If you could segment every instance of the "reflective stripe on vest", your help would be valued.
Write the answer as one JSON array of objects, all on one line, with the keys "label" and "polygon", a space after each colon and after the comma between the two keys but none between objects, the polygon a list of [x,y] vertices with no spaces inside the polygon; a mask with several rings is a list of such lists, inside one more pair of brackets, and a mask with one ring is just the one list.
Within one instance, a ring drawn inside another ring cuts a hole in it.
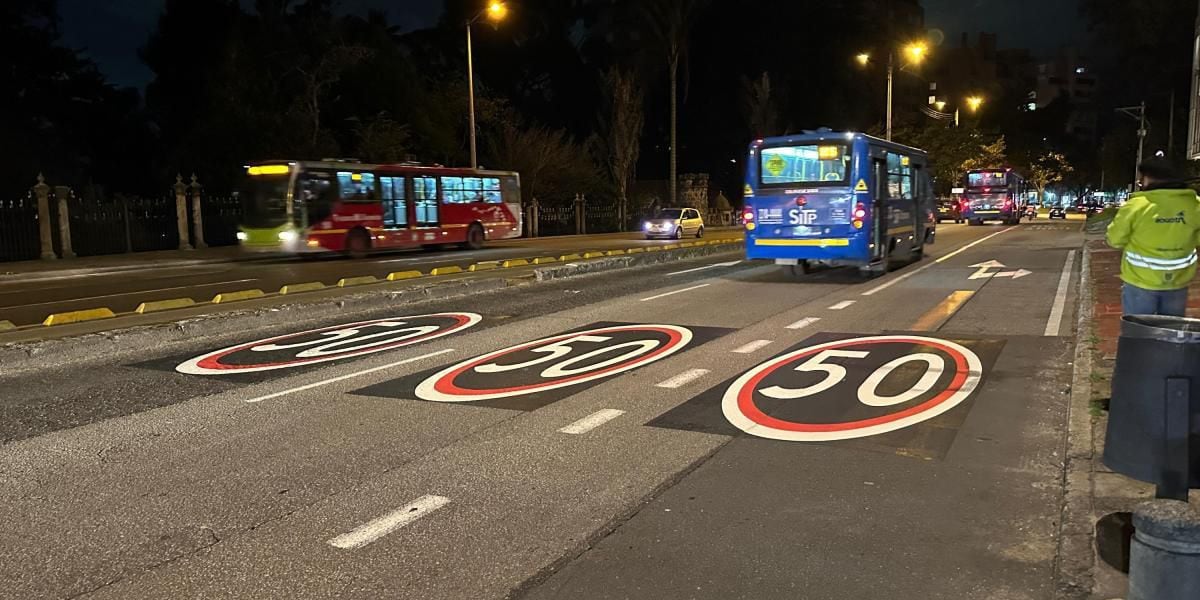
[{"label": "reflective stripe on vest", "polygon": [[1143,256],[1130,251],[1126,250],[1124,254],[1124,259],[1134,266],[1159,271],[1172,271],[1185,268],[1197,263],[1198,258],[1195,249],[1186,257],[1178,259],[1162,259]]}]

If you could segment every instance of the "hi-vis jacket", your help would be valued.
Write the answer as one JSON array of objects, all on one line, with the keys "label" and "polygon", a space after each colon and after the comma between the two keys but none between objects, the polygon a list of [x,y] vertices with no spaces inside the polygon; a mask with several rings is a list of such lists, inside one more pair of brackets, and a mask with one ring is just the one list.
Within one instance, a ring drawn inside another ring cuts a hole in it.
[{"label": "hi-vis jacket", "polygon": [[1185,288],[1195,275],[1197,268],[1197,247],[1200,243],[1200,200],[1191,189],[1158,189],[1135,193],[1118,211],[1114,221],[1108,226],[1106,238],[1110,246],[1123,250],[1121,277],[1125,283],[1147,290],[1170,290]]}]

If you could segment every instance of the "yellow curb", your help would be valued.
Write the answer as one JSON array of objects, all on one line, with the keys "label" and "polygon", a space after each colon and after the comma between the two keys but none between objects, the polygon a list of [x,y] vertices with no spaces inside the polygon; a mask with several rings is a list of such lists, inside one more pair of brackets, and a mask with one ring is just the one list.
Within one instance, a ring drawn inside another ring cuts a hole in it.
[{"label": "yellow curb", "polygon": [[685,242],[678,244],[677,248],[689,248],[695,246],[695,243],[691,242]]},{"label": "yellow curb", "polygon": [[612,256],[625,255],[627,252],[624,250],[612,250],[605,252],[606,257],[607,256]]},{"label": "yellow curb", "polygon": [[5,331],[16,329],[16,326],[10,321],[4,320],[0,320],[0,332]]},{"label": "yellow curb", "polygon": [[387,277],[387,281],[398,281],[422,277],[424,275],[419,271],[412,270],[410,271],[403,271],[390,273]]},{"label": "yellow curb", "polygon": [[598,258],[606,255],[602,252],[585,252],[582,257],[584,259]]},{"label": "yellow curb", "polygon": [[559,259],[552,257],[539,257],[534,259],[533,260],[533,264],[538,265],[544,264],[555,263],[559,261]]},{"label": "yellow curb", "polygon": [[375,276],[359,276],[357,277],[343,278],[338,281],[336,285],[340,288],[362,285],[373,284],[379,281]]},{"label": "yellow curb", "polygon": [[499,264],[498,261],[489,261],[481,263],[477,263],[470,266],[468,270],[472,272],[481,271],[493,270],[499,268]]},{"label": "yellow curb", "polygon": [[633,248],[626,250],[627,255],[628,254],[635,254],[647,252],[645,248],[637,247],[639,248]]},{"label": "yellow curb", "polygon": [[43,322],[43,326],[52,326],[79,322],[111,318],[116,316],[109,308],[95,308],[91,309],[51,314]]},{"label": "yellow curb", "polygon": [[647,252],[658,252],[662,250],[662,247],[658,246],[650,246],[645,248],[646,253]]},{"label": "yellow curb", "polygon": [[310,282],[308,283],[290,284],[282,286],[279,291],[279,295],[284,295],[321,290],[327,286],[320,282]]},{"label": "yellow curb", "polygon": [[433,276],[461,273],[463,272],[463,268],[456,266],[447,266],[445,267],[438,267],[431,270],[430,275]]},{"label": "yellow curb", "polygon": [[524,259],[514,259],[510,260],[506,260],[501,263],[502,268],[509,268],[523,266],[527,266],[530,264],[528,260]]},{"label": "yellow curb", "polygon": [[264,297],[265,295],[260,289],[252,289],[219,294],[213,297],[211,303],[216,304],[248,300]]},{"label": "yellow curb", "polygon": [[578,254],[567,254],[565,255],[560,255],[558,258],[559,261],[564,262],[575,260],[579,260],[583,257]]},{"label": "yellow curb", "polygon": [[666,245],[658,247],[663,251],[677,249],[681,247],[681,245],[677,244],[672,244],[670,245]]},{"label": "yellow curb", "polygon": [[158,301],[144,302],[137,307],[134,312],[140,314],[183,308],[191,306],[195,304],[194,300],[190,298],[178,298]]}]

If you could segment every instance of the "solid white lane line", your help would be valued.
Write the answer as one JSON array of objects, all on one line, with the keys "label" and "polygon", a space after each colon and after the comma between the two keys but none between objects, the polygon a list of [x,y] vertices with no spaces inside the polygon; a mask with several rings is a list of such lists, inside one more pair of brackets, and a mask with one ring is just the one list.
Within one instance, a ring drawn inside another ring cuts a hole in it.
[{"label": "solid white lane line", "polygon": [[293,393],[308,390],[383,370],[454,352],[454,349],[446,349],[439,351],[433,352],[401,360],[384,365],[363,370],[310,384],[250,399],[243,400],[247,403],[255,403],[287,395]]},{"label": "solid white lane line", "polygon": [[757,340],[746,344],[732,351],[733,353],[744,354],[750,354],[773,343],[771,340]]},{"label": "solid white lane line", "polygon": [[[259,280],[257,279],[241,279],[236,280],[207,283],[201,283],[194,285],[170,287],[100,295],[42,302],[8,306],[3,308],[16,308],[68,303],[80,301],[85,301],[126,296],[187,289],[250,282]],[[19,290],[20,293],[31,293],[27,290]]]},{"label": "solid white lane line", "polygon": [[1065,311],[1066,300],[1076,254],[1076,250],[1070,250],[1067,255],[1066,261],[1061,275],[1049,318],[1043,336],[1058,336],[1060,332],[1062,319]]},{"label": "solid white lane line", "polygon": [[842,310],[854,304],[857,301],[849,300],[847,301],[843,301],[829,307],[828,306],[828,310]]},{"label": "solid white lane line", "polygon": [[697,368],[688,370],[673,377],[657,384],[656,387],[660,388],[673,389],[679,388],[711,372],[706,369],[701,369]]},{"label": "solid white lane line", "polygon": [[698,285],[658,295],[641,299],[640,301],[643,302],[650,301],[698,289],[708,286],[712,284],[701,284]]},{"label": "solid white lane line", "polygon": [[797,330],[802,329],[816,323],[821,320],[819,317],[810,317],[802,319],[787,326],[786,328],[792,330]]},{"label": "solid white lane line", "polygon": [[560,433],[577,435],[585,433],[594,429],[605,423],[623,415],[625,411],[614,409],[604,409],[576,421],[558,430]]},{"label": "solid white lane line", "polygon": [[713,264],[691,269],[684,270],[682,271],[669,273],[668,276],[671,276],[696,272],[721,267],[730,267],[741,263],[743,261],[737,260],[739,261],[733,261]]},{"label": "solid white lane line", "polygon": [[892,286],[904,280],[920,273],[927,269],[937,265],[969,249],[994,237],[1012,230],[1017,227],[1009,227],[979,239],[936,259],[932,262],[924,265],[916,269],[900,275],[861,294],[864,296],[871,296]]},{"label": "solid white lane line", "polygon": [[450,499],[446,497],[433,495],[427,495],[421,497],[409,504],[371,521],[349,532],[331,539],[327,542],[335,547],[343,549],[355,549],[365,546],[422,517],[450,503]]}]

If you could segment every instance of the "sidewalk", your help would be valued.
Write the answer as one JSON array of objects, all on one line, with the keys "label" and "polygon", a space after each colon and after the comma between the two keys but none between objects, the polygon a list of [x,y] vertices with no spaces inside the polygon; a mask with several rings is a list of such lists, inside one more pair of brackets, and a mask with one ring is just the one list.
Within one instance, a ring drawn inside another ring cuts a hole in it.
[{"label": "sidewalk", "polygon": [[0,283],[11,281],[31,281],[57,279],[95,274],[112,273],[135,270],[193,266],[269,259],[279,255],[248,252],[239,246],[221,246],[189,251],[173,250],[106,255],[68,259],[20,261],[0,264]]},{"label": "sidewalk", "polygon": [[[1089,235],[1086,250],[1089,254],[1089,270],[1092,308],[1091,331],[1079,331],[1079,343],[1087,344],[1091,360],[1089,382],[1090,432],[1072,432],[1072,436],[1090,434],[1091,445],[1089,459],[1090,509],[1092,542],[1087,550],[1093,553],[1092,585],[1088,595],[1079,596],[1091,600],[1106,600],[1125,597],[1128,580],[1126,574],[1102,561],[1097,549],[1095,524],[1112,513],[1129,512],[1140,502],[1154,497],[1154,487],[1113,472],[1101,462],[1107,424],[1107,404],[1111,391],[1111,382],[1120,330],[1121,309],[1120,252],[1110,248],[1097,235]],[[1187,316],[1200,317],[1200,278],[1191,285]],[[1200,503],[1200,494],[1192,492],[1191,503]]]}]

